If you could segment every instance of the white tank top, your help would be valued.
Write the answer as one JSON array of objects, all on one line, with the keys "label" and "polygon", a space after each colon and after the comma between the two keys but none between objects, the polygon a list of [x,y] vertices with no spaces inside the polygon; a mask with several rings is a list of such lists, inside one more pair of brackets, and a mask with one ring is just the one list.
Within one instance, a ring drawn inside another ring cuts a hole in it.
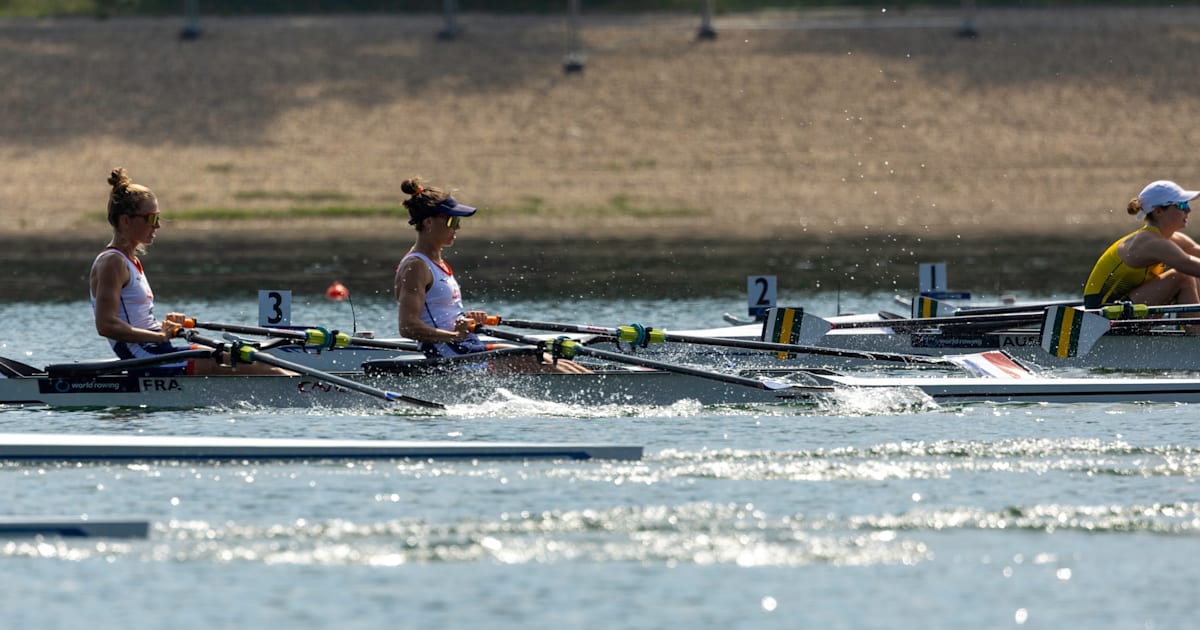
[{"label": "white tank top", "polygon": [[[118,255],[124,259],[129,271],[130,280],[121,290],[118,317],[132,327],[149,330],[159,330],[159,326],[153,312],[153,293],[140,264],[117,249],[109,248],[101,252],[93,262],[93,269],[102,257],[110,255]],[[92,306],[95,313],[96,296],[89,290]],[[120,342],[110,341],[114,346]]]},{"label": "white tank top", "polygon": [[[436,328],[447,330],[454,330],[456,321],[465,315],[459,285],[448,265],[443,267],[432,262],[426,255],[411,252],[404,257],[418,257],[430,268],[433,278],[433,283],[426,292],[425,301],[421,316],[423,322]],[[421,349],[428,357],[443,357],[484,351],[489,348],[472,332],[463,340],[451,343],[421,343]]]},{"label": "white tank top", "polygon": [[424,307],[421,314],[422,321],[436,328],[447,330],[454,330],[455,322],[465,315],[460,288],[448,264],[445,268],[436,264],[423,254],[410,252],[403,258],[416,257],[424,261],[431,271],[433,279],[432,284],[426,292]]}]

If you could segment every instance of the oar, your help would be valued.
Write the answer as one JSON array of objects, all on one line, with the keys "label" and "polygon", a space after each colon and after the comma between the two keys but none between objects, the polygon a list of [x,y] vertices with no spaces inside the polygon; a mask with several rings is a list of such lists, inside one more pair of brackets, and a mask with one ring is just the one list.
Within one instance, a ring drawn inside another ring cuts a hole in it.
[{"label": "oar", "polygon": [[800,393],[826,393],[834,389],[827,386],[803,386],[776,381],[756,379],[687,367],[643,358],[625,354],[599,350],[584,346],[577,341],[563,337],[558,339],[546,340],[510,332],[496,330],[489,326],[476,326],[476,332],[480,332],[496,337],[540,347],[546,347],[559,356],[570,359],[576,356],[589,356],[610,361],[681,374],[768,391],[775,391],[787,389]]},{"label": "oar", "polygon": [[893,361],[911,364],[953,365],[953,363],[941,357],[883,352],[861,351],[762,341],[744,340],[716,337],[705,337],[673,333],[640,325],[606,327],[496,318],[489,318],[489,323],[530,329],[598,335],[637,345],[652,343],[674,342],[776,352],[783,354],[805,354],[884,361]]},{"label": "oar", "polygon": [[970,329],[978,331],[995,330],[1039,322],[1044,314],[1040,311],[1012,313],[900,319],[871,321],[833,322],[805,312],[800,308],[775,308],[770,310],[764,329],[764,339],[775,341],[787,340],[794,343],[811,344],[833,330],[854,329],[878,329],[885,328],[900,332],[910,332],[929,328]]},{"label": "oar", "polygon": [[1188,312],[1200,309],[1200,305],[1173,305],[1165,306],[1131,305],[1114,305],[1094,311],[1071,307],[1060,306],[1047,309],[1042,325],[1040,339],[1043,350],[1055,357],[1066,358],[1087,355],[1099,338],[1115,328],[1135,328],[1168,325],[1200,325],[1200,318],[1154,319],[1126,320],[1111,321],[1107,316],[1129,312],[1148,314],[1176,312]]},{"label": "oar", "polygon": [[401,342],[380,340],[349,335],[335,331],[330,331],[323,328],[310,328],[302,330],[270,328],[215,322],[201,322],[189,317],[184,322],[184,328],[203,328],[208,330],[282,338],[300,341],[305,345],[326,349],[333,348],[343,348],[353,345],[367,347],[408,351],[420,351],[420,346],[415,342]]},{"label": "oar", "polygon": [[1200,304],[1150,305],[1142,304],[1122,303],[1104,306],[1094,310],[1110,320],[1139,318],[1151,315],[1200,311]]},{"label": "oar", "polygon": [[193,330],[181,330],[180,335],[190,342],[217,348],[228,348],[234,360],[250,363],[260,362],[303,374],[356,391],[388,401],[399,401],[428,408],[445,409],[443,404],[380,389],[303,365],[279,358],[260,350],[249,344],[239,343],[230,344],[202,336]]},{"label": "oar", "polygon": [[918,296],[912,299],[912,318],[940,317],[953,316],[952,317],[1000,314],[1014,314],[1034,312],[1043,313],[1045,309],[1054,306],[1079,306],[1083,305],[1083,300],[1070,300],[1022,303],[1005,306],[958,306],[926,296]]}]

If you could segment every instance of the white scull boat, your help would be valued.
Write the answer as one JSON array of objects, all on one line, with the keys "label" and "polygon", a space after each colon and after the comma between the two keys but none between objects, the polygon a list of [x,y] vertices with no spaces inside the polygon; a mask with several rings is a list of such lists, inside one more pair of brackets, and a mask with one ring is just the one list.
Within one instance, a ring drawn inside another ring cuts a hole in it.
[{"label": "white scull boat", "polygon": [[[1060,358],[1044,350],[1041,329],[1029,326],[980,331],[954,326],[912,328],[914,320],[887,313],[821,318],[802,312],[799,338],[796,343],[812,350],[781,355],[775,352],[725,346],[677,342],[640,344],[618,343],[610,336],[596,332],[571,332],[565,336],[597,349],[624,352],[652,358],[733,369],[776,367],[841,367],[862,365],[864,361],[877,363],[881,359],[854,354],[893,355],[903,363],[903,357],[933,358],[998,349],[1027,364],[1049,369],[1065,368],[1113,371],[1200,371],[1200,337],[1184,335],[1180,330],[1154,330],[1125,334],[1115,330],[1098,338],[1087,352]],[[421,359],[413,341],[401,338],[365,339],[346,337],[345,344],[329,348],[295,343],[273,347],[270,351],[280,357],[327,373],[360,373],[365,362],[386,359]],[[667,331],[674,335],[712,340],[763,341],[764,324],[756,323],[695,330]],[[547,342],[563,333],[540,332],[529,336]],[[256,329],[261,332],[300,334],[296,332]],[[585,325],[563,325],[583,329],[593,328]],[[507,341],[484,336],[485,341]],[[856,327],[837,328],[848,323]]]},{"label": "white scull boat", "polygon": [[[218,406],[362,408],[396,404],[345,387],[317,376],[162,376],[125,373],[73,374],[42,370],[8,359],[0,359],[0,404],[83,408],[92,407],[193,408]],[[430,374],[358,373],[352,379],[369,387],[386,388],[388,392],[448,404],[476,404],[502,395],[579,405],[611,404],[660,406],[691,399],[704,404],[809,401],[828,387],[799,385],[772,391],[674,372],[632,368],[607,369],[588,374],[490,374],[484,369],[467,368]],[[424,360],[403,360],[415,367]]]},{"label": "white scull boat", "polygon": [[[668,405],[683,400],[693,400],[705,405],[761,403],[817,403],[852,391],[872,395],[872,391],[905,389],[939,402],[1040,402],[1063,403],[1090,402],[1200,402],[1200,379],[1127,378],[1123,377],[1052,378],[1024,373],[1017,378],[950,376],[865,377],[845,375],[823,369],[743,370],[737,378],[762,380],[762,388],[675,372],[645,369],[612,369],[589,374],[490,374],[482,370],[463,370],[438,373],[381,373],[354,376],[357,381],[419,398],[450,404],[474,404],[504,395],[576,405],[612,404],[646,406]],[[312,376],[140,376],[124,373],[88,375],[54,375],[7,359],[0,363],[6,378],[0,378],[0,404],[63,407],[136,407],[153,409],[244,406],[357,408],[391,404]]]}]

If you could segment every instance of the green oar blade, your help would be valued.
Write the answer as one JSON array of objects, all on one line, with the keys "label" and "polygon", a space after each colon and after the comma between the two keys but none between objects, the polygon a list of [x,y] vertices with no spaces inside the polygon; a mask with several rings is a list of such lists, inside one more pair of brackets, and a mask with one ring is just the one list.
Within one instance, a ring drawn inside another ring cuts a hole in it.
[{"label": "green oar blade", "polygon": [[957,307],[928,296],[918,296],[913,298],[911,305],[911,316],[914,318],[924,318],[952,316],[957,314]]},{"label": "green oar blade", "polygon": [[1068,358],[1087,355],[1098,339],[1110,330],[1110,325],[1107,319],[1102,316],[1074,307],[1055,306],[1048,308],[1044,317],[1041,335],[1041,345],[1044,351],[1058,358]]},{"label": "green oar blade", "polygon": [[[806,314],[803,308],[789,307],[776,307],[768,310],[768,316],[763,329],[762,340],[767,342],[794,345],[809,345],[822,337],[833,328],[832,324],[826,320]],[[782,359],[787,353],[780,353]]]}]

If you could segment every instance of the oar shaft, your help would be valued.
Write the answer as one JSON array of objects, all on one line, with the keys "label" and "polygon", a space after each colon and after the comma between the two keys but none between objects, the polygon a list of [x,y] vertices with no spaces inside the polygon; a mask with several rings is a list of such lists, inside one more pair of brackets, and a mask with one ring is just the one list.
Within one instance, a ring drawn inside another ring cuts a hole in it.
[{"label": "oar shaft", "polygon": [[921,318],[909,318],[873,321],[830,322],[831,329],[889,328],[896,330],[911,330],[944,326],[971,326],[978,327],[993,326],[997,328],[1010,325],[1040,321],[1044,313],[1040,311],[1020,311],[1022,312],[975,315],[963,315]]},{"label": "oar shaft", "polygon": [[274,337],[304,341],[307,337],[305,333],[295,330],[270,328],[213,322],[201,322],[190,319],[184,323],[184,328],[203,328],[209,330],[242,334],[248,334]]},{"label": "oar shaft", "polygon": [[[359,392],[389,401],[401,401],[420,406],[445,410],[445,405],[433,401],[429,401],[380,389],[303,365],[279,358],[247,345],[242,345],[237,349],[238,359],[248,362],[257,361],[303,374]],[[185,329],[182,333],[183,337],[191,342],[209,346],[213,348],[226,348],[229,344],[203,336],[193,330]]]},{"label": "oar shaft", "polygon": [[[951,363],[942,358],[908,354],[849,350],[792,344],[714,337],[704,337],[662,332],[662,337],[665,341],[745,349],[836,357],[924,364],[945,365]],[[610,337],[621,338],[621,329],[614,328],[523,320],[511,320],[501,319],[501,323],[516,327],[553,331],[600,335]]]},{"label": "oar shaft", "polygon": [[557,332],[569,332],[583,334],[592,334],[610,336],[618,336],[620,331],[615,328],[549,322],[545,322],[515,319],[509,319],[496,317],[491,322],[519,328],[524,328]]},{"label": "oar shaft", "polygon": [[1124,320],[1114,320],[1110,322],[1110,326],[1114,328],[1131,328],[1161,326],[1169,326],[1200,325],[1200,318],[1172,318],[1168,319],[1160,318],[1145,318],[1147,319]]},{"label": "oar shaft", "polygon": [[1017,304],[1009,306],[1001,306],[981,307],[965,306],[957,308],[955,317],[1000,314],[1006,314],[1036,312],[1040,314],[1047,308],[1054,306],[1083,306],[1083,300],[1064,300],[1058,301]]},{"label": "oar shaft", "polygon": [[261,351],[250,351],[251,360],[265,363],[278,367],[313,376],[327,382],[342,386],[342,387],[389,401],[398,400],[426,407],[444,409],[444,405],[432,401],[428,401],[380,389],[339,376],[312,369],[307,366],[276,357]]},{"label": "oar shaft", "polygon": [[[329,340],[324,337],[332,333],[323,330],[309,329],[303,330],[283,329],[214,322],[203,322],[189,320],[185,326],[225,332],[291,339],[314,345],[325,345]],[[415,342],[399,342],[345,335],[339,332],[334,341],[334,347],[345,347],[349,345],[406,351],[420,351],[420,345]],[[314,336],[321,337],[321,343],[314,342]]]},{"label": "oar shaft", "polygon": [[[573,348],[574,353],[626,364],[682,374],[763,390],[775,390],[790,386],[765,382],[756,379],[698,369],[634,356],[595,349],[576,344]],[[544,341],[524,335],[503,331],[499,331],[489,327],[485,331],[487,335],[533,345],[545,343]],[[797,386],[793,389],[803,389]]]},{"label": "oar shaft", "polygon": [[1200,304],[1151,305],[1141,304],[1116,304],[1094,309],[1087,309],[1092,312],[1097,312],[1109,319],[1118,320],[1145,317],[1151,315],[1171,313],[1193,312],[1200,311]]},{"label": "oar shaft", "polygon": [[630,355],[600,350],[581,346],[576,348],[577,353],[616,362],[666,371],[671,371],[713,380],[760,389],[768,389],[767,385],[759,380],[740,376],[708,371],[642,358],[637,358]]},{"label": "oar shaft", "polygon": [[679,342],[746,349],[847,358],[855,358],[872,360],[943,365],[951,363],[943,358],[908,354],[849,350],[792,344],[758,341],[699,337],[666,333],[667,340]]}]

